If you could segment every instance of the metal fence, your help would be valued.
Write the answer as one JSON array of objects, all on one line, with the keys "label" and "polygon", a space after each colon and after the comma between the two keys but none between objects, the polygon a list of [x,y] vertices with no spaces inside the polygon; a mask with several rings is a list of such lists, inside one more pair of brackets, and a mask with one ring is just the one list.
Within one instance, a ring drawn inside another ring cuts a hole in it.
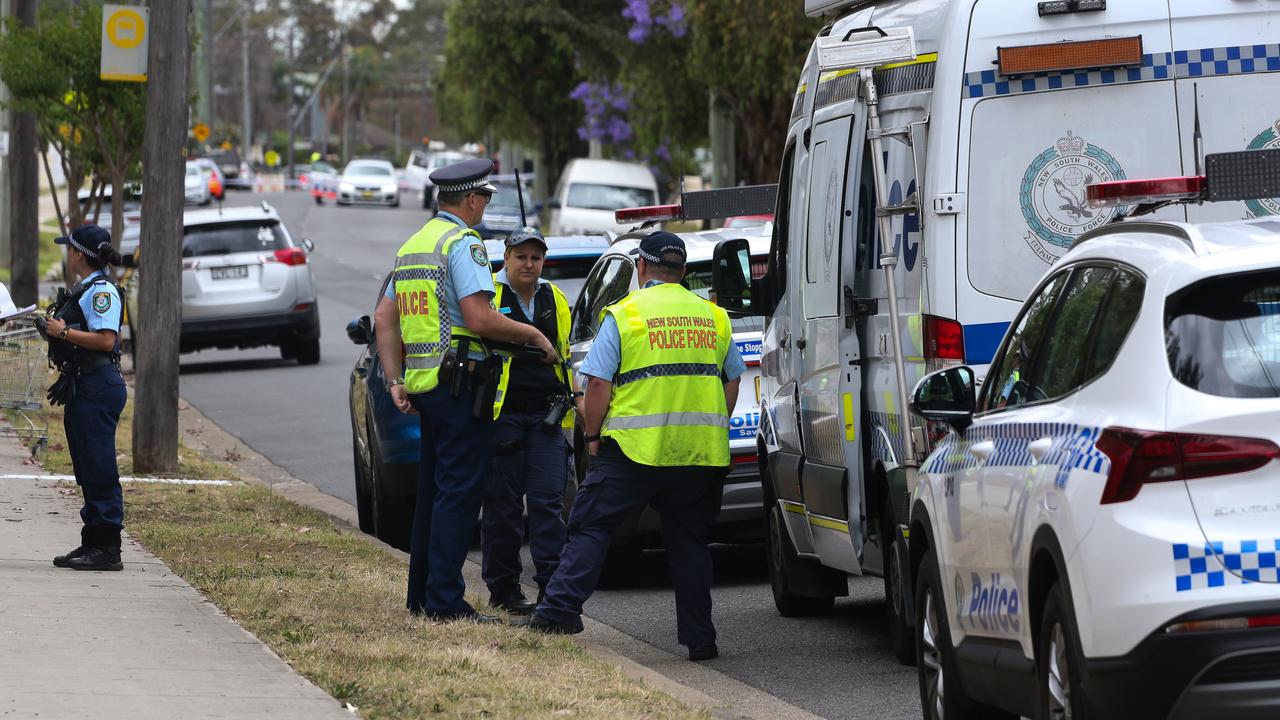
[{"label": "metal fence", "polygon": [[48,369],[46,345],[35,328],[28,326],[0,331],[0,406],[10,417],[9,425],[0,425],[0,433],[34,441],[40,450],[47,443],[48,435],[47,423],[39,412],[43,406]]}]

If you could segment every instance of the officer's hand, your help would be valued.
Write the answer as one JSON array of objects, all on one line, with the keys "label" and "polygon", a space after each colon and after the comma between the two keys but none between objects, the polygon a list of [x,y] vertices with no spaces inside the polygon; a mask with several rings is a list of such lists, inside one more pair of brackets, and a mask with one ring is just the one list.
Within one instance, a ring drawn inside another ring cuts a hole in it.
[{"label": "officer's hand", "polygon": [[51,336],[58,336],[66,326],[65,320],[54,318],[49,318],[46,322],[45,329],[47,334]]},{"label": "officer's hand", "polygon": [[549,364],[557,364],[561,361],[558,354],[547,338],[539,332],[537,334],[536,345],[544,352],[543,362]]},{"label": "officer's hand", "polygon": [[390,390],[391,396],[396,407],[404,414],[418,414],[416,410],[409,401],[408,394],[403,384],[392,386]]},{"label": "officer's hand", "polygon": [[596,440],[597,441],[590,441],[587,446],[589,455],[593,457],[597,456],[600,444],[600,441]]}]

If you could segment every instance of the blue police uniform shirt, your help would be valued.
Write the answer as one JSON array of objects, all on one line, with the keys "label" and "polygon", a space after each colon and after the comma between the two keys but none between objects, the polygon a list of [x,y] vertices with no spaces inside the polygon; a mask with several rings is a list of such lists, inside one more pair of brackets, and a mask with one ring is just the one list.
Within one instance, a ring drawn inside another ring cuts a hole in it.
[{"label": "blue police uniform shirt", "polygon": [[[473,236],[457,241],[451,246],[448,259],[448,281],[445,285],[445,305],[454,326],[465,326],[459,299],[481,292],[486,292],[491,298],[495,291],[493,277],[486,252],[482,242]],[[465,228],[470,227],[454,214],[440,210],[435,217],[448,221]],[[392,281],[387,287],[385,296],[395,302],[395,285]],[[472,250],[478,247],[485,260],[483,264],[476,262]],[[479,353],[475,357],[483,357]]]},{"label": "blue police uniform shirt", "polygon": [[95,279],[107,277],[103,271],[96,271],[86,278],[82,284],[89,289],[79,298],[79,304],[87,322],[87,330],[93,332],[108,330],[119,333],[121,323],[122,303],[117,288],[110,282],[95,283]]},{"label": "blue police uniform shirt", "polygon": [[[511,291],[525,316],[531,319],[536,317],[537,292],[535,292],[531,304],[526,304],[523,297],[512,289]],[[510,290],[510,284],[504,267],[497,274],[495,278],[495,283],[500,283],[507,286]],[[537,283],[539,287],[550,283],[546,279],[539,277]],[[498,311],[502,312],[501,307]]]},{"label": "blue police uniform shirt", "polygon": [[[581,375],[588,375],[612,382],[620,366],[621,337],[616,322],[611,314],[606,314],[593,341],[591,348],[578,371]],[[722,370],[726,381],[731,381],[740,377],[747,370],[736,343],[730,343]],[[651,280],[644,286],[648,288],[660,284],[659,280]]]}]

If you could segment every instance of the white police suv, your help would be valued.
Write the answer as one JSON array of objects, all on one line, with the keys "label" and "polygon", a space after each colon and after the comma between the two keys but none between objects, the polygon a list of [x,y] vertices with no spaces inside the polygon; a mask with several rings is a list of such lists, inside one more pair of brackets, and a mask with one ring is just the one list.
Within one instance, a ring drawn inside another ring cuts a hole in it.
[{"label": "white police suv", "polygon": [[[1047,272],[1011,325],[979,390],[972,369],[957,366],[925,377],[915,391],[913,410],[925,418],[935,448],[922,465],[913,494],[909,531],[920,691],[925,718],[988,716],[1005,712],[1040,718],[1120,717],[1133,718],[1280,717],[1280,461],[1280,217],[1205,224],[1132,221],[1109,224],[1087,234]],[[1243,199],[1227,173],[1215,176],[1212,155],[1207,176],[1107,183],[1089,188],[1094,203],[1152,207],[1182,200]],[[1268,180],[1280,178],[1280,155],[1245,157],[1265,161]]]}]

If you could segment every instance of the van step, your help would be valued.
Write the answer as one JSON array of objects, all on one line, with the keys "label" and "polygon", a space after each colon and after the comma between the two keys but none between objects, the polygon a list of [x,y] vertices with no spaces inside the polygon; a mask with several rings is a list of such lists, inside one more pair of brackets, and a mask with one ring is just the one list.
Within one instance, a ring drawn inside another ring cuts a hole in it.
[{"label": "van step", "polygon": [[912,192],[901,204],[876,208],[876,216],[881,217],[901,215],[916,213],[920,210],[917,192]]}]

